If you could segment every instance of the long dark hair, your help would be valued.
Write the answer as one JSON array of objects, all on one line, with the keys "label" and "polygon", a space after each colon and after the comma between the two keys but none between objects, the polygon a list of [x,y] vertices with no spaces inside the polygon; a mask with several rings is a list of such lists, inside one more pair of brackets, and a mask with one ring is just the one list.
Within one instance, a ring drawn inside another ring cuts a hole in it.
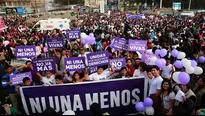
[{"label": "long dark hair", "polygon": [[78,74],[79,76],[79,78],[81,78],[81,74],[77,71],[75,71],[72,77],[73,81],[74,82],[78,81],[75,79],[75,75]]},{"label": "long dark hair", "polygon": [[168,79],[164,79],[162,82],[161,86],[161,90],[162,94],[165,90],[163,87],[163,85],[166,81],[167,82],[169,86],[168,91],[168,96],[172,91],[172,87],[171,83]]}]

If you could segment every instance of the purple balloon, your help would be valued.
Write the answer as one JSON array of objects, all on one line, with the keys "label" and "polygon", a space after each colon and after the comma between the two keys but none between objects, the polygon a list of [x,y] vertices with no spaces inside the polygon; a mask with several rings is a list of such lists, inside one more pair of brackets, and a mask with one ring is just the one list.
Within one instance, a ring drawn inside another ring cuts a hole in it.
[{"label": "purple balloon", "polygon": [[87,44],[87,43],[86,39],[82,39],[81,41],[83,45],[84,43],[84,45]]},{"label": "purple balloon", "polygon": [[179,60],[178,60],[174,62],[174,65],[175,67],[180,69],[183,68],[183,65],[181,61]]},{"label": "purple balloon", "polygon": [[205,61],[205,60],[204,56],[200,56],[199,58],[199,62],[202,63],[204,63]]},{"label": "purple balloon", "polygon": [[198,65],[196,61],[194,60],[192,60],[191,63],[192,67],[196,67]]},{"label": "purple balloon", "polygon": [[94,34],[92,33],[89,34],[90,37],[94,37]]},{"label": "purple balloon", "polygon": [[174,50],[173,49],[171,53],[172,55],[172,56],[176,58],[178,56],[179,52],[175,49]]},{"label": "purple balloon", "polygon": [[145,106],[144,106],[143,102],[139,102],[135,104],[137,105],[135,107],[138,112],[143,112],[145,110]]},{"label": "purple balloon", "polygon": [[155,65],[156,65],[160,68],[161,68],[165,67],[166,63],[167,62],[163,59],[158,59],[155,61]]},{"label": "purple balloon", "polygon": [[167,50],[166,49],[162,49],[160,52],[160,56],[163,57],[167,55]]},{"label": "purple balloon", "polygon": [[182,72],[180,73],[179,74],[178,79],[180,83],[181,84],[185,85],[189,83],[190,79],[189,73],[188,75],[186,72]]},{"label": "purple balloon", "polygon": [[160,55],[160,50],[158,48],[155,52],[156,55]]},{"label": "purple balloon", "polygon": [[153,105],[153,100],[150,98],[145,98],[144,101],[144,105],[145,107],[149,107]]}]

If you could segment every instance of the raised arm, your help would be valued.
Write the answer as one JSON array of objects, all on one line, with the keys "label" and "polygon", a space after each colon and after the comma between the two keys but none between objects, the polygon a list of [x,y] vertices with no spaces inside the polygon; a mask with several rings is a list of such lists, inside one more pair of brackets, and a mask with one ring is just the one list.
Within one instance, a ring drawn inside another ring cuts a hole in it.
[{"label": "raised arm", "polygon": [[94,52],[90,44],[89,47],[89,48],[92,53]]},{"label": "raised arm", "polygon": [[64,71],[64,75],[69,82],[73,82],[73,79],[71,77],[70,79],[65,69]]},{"label": "raised arm", "polygon": [[56,69],[55,76],[59,75],[58,65],[56,63]]},{"label": "raised arm", "polygon": [[83,80],[86,81],[86,80],[90,80],[90,79],[88,74],[89,68],[85,68]]},{"label": "raised arm", "polygon": [[56,57],[60,58],[60,57],[57,53],[55,49],[53,49],[54,53]]},{"label": "raised arm", "polygon": [[36,73],[40,78],[40,80],[43,80],[43,76],[38,72]]}]

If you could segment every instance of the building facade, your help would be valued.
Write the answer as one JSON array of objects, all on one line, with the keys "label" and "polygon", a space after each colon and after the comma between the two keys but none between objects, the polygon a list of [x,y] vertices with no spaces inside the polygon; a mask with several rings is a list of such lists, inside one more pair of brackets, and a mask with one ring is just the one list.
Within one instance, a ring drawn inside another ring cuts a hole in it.
[{"label": "building facade", "polygon": [[34,13],[43,12],[45,11],[45,4],[47,0],[0,0],[0,7],[2,8],[17,7],[21,7],[26,8],[24,9],[28,12],[26,13],[32,13],[36,12]]},{"label": "building facade", "polygon": [[[84,5],[91,8],[99,8],[100,2],[102,0],[85,0]],[[104,0],[104,3],[107,4],[107,0]]]}]

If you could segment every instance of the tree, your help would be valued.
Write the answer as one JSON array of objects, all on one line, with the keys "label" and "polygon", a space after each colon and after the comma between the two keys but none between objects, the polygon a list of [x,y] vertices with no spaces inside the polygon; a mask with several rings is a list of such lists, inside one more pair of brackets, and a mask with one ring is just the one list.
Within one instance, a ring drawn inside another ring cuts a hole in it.
[{"label": "tree", "polygon": [[68,3],[71,4],[84,4],[84,0],[54,0],[54,3],[64,5],[68,5]]}]

